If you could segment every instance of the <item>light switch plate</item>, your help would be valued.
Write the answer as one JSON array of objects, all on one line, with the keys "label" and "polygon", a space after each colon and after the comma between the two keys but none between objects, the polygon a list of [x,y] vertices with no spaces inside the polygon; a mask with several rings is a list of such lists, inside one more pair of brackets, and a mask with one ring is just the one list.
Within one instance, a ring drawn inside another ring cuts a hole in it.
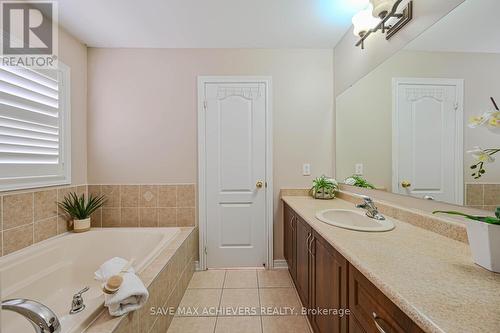
[{"label": "light switch plate", "polygon": [[311,165],[309,163],[305,163],[304,165],[303,163],[303,168],[302,173],[303,171],[303,176],[310,176],[311,174]]}]

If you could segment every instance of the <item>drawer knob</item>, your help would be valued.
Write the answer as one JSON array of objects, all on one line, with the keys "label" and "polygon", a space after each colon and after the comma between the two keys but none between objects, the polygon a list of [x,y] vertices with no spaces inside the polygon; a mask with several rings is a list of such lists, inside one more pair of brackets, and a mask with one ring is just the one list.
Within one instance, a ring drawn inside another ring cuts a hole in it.
[{"label": "drawer knob", "polygon": [[379,333],[391,333],[395,331],[386,323],[386,321],[381,318],[374,312],[373,313],[373,320],[376,327]]}]

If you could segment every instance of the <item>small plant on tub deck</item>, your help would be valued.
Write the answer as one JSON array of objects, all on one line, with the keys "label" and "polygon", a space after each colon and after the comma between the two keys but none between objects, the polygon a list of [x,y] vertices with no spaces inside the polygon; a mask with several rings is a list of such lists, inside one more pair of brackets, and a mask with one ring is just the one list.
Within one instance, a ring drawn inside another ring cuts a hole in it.
[{"label": "small plant on tub deck", "polygon": [[319,199],[333,199],[335,196],[335,194],[338,190],[338,184],[336,180],[327,177],[323,175],[323,176],[317,178],[313,180],[313,185],[311,189],[310,188],[310,193],[314,198]]},{"label": "small plant on tub deck", "polygon": [[500,273],[500,207],[496,207],[495,216],[477,216],[455,211],[435,211],[434,214],[439,213],[461,216],[467,218],[466,222],[467,234],[474,262],[483,267],[491,271]]},{"label": "small plant on tub deck", "polygon": [[82,232],[86,231],[90,229],[90,218],[91,214],[97,210],[98,208],[102,207],[106,200],[104,196],[97,196],[89,195],[88,199],[86,199],[84,193],[80,196],[73,192],[66,196],[62,202],[58,202],[59,207],[69,215],[73,220],[73,228],[74,232]]}]

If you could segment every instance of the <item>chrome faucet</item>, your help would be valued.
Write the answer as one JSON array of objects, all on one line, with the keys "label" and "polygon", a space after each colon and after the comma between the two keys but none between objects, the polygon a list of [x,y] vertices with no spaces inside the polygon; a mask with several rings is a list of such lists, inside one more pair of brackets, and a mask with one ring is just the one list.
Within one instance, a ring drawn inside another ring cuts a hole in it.
[{"label": "chrome faucet", "polygon": [[36,333],[57,333],[61,331],[61,325],[55,313],[46,306],[38,302],[27,299],[10,299],[1,302],[1,309],[8,310],[18,313],[26,318],[33,326]]},{"label": "chrome faucet", "polygon": [[80,312],[84,310],[85,306],[84,301],[82,295],[83,293],[89,290],[89,287],[87,286],[75,294],[73,296],[71,307],[70,314],[75,314]]},{"label": "chrome faucet", "polygon": [[365,201],[363,202],[365,203],[356,205],[357,208],[361,208],[366,210],[366,216],[378,220],[385,220],[385,217],[381,214],[378,211],[373,201],[370,197],[362,195],[361,198]]}]

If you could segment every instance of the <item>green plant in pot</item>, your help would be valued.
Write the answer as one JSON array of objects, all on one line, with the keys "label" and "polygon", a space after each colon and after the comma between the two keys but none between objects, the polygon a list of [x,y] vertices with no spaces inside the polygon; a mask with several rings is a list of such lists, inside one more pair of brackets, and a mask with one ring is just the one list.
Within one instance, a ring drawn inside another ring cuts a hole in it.
[{"label": "green plant in pot", "polygon": [[317,178],[313,180],[313,185],[310,190],[310,194],[316,199],[331,199],[335,198],[335,194],[338,190],[338,184],[336,180],[327,177],[323,175],[323,176]]},{"label": "green plant in pot", "polygon": [[74,232],[84,232],[90,230],[91,224],[91,214],[101,207],[102,207],[106,200],[104,195],[98,196],[89,195],[87,200],[84,193],[80,196],[73,192],[66,196],[62,202],[58,202],[58,206],[72,218]]},{"label": "green plant in pot", "polygon": [[466,218],[466,224],[468,240],[470,245],[473,259],[475,263],[491,271],[500,273],[500,207],[496,207],[495,216],[477,216],[455,211],[434,211],[433,214],[439,213],[460,216]]},{"label": "green plant in pot", "polygon": [[375,186],[366,180],[363,176],[355,174],[345,179],[344,182],[347,185],[349,185],[362,188],[375,189]]}]

